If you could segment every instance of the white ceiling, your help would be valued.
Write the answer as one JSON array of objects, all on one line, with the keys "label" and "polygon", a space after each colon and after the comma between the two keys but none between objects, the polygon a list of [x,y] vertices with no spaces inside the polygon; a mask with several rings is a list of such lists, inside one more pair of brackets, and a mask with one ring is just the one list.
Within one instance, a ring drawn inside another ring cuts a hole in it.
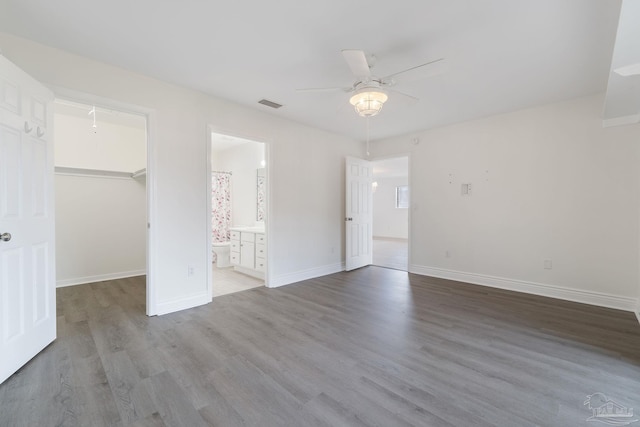
[{"label": "white ceiling", "polygon": [[[371,139],[381,138],[599,92],[606,90],[621,1],[617,0],[417,0],[356,0],[219,2],[196,0],[173,1],[141,0],[80,1],[72,0],[1,0],[0,25],[3,31],[250,106],[267,112],[362,140],[366,133],[365,121],[348,108],[346,94],[300,94],[295,88],[351,85],[354,80],[340,53],[341,49],[362,49],[378,58],[373,74],[385,75],[444,56],[448,62],[447,73],[396,88],[420,98],[418,105],[394,110],[391,99],[380,115],[371,119]],[[262,97],[285,105],[277,111],[256,104]]]}]

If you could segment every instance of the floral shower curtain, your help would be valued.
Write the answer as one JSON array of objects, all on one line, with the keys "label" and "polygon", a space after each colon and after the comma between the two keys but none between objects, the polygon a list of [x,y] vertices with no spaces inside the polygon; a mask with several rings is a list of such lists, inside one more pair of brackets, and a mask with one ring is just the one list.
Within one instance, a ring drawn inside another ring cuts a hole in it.
[{"label": "floral shower curtain", "polygon": [[230,240],[231,212],[231,202],[230,198],[231,194],[231,173],[227,172],[212,172],[212,232],[213,242],[226,242]]},{"label": "floral shower curtain", "polygon": [[265,189],[266,185],[266,180],[264,176],[258,176],[257,179],[257,221],[265,221],[265,203],[266,193]]}]

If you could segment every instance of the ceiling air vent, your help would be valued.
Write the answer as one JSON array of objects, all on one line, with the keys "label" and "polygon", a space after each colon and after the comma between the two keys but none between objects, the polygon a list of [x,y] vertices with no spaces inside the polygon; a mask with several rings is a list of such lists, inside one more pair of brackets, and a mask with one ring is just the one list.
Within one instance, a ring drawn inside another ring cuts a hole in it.
[{"label": "ceiling air vent", "polygon": [[264,99],[262,99],[257,103],[276,109],[277,109],[283,106],[282,105],[275,102]]}]

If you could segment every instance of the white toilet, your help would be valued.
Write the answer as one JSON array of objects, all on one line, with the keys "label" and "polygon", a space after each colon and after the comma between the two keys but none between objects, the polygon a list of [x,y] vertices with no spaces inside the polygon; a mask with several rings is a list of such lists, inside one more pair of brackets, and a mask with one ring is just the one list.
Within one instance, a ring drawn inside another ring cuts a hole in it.
[{"label": "white toilet", "polygon": [[230,242],[228,241],[226,242],[212,242],[212,249],[216,256],[216,266],[219,268],[231,267],[230,258]]}]

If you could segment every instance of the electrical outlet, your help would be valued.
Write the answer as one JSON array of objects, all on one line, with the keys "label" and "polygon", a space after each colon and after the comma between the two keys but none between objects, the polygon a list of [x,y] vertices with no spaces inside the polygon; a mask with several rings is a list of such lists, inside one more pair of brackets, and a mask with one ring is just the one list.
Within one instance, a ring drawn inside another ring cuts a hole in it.
[{"label": "electrical outlet", "polygon": [[195,267],[191,265],[189,265],[187,271],[187,277],[191,277],[195,275]]},{"label": "electrical outlet", "polygon": [[544,269],[552,269],[552,260],[548,259],[544,260]]}]

